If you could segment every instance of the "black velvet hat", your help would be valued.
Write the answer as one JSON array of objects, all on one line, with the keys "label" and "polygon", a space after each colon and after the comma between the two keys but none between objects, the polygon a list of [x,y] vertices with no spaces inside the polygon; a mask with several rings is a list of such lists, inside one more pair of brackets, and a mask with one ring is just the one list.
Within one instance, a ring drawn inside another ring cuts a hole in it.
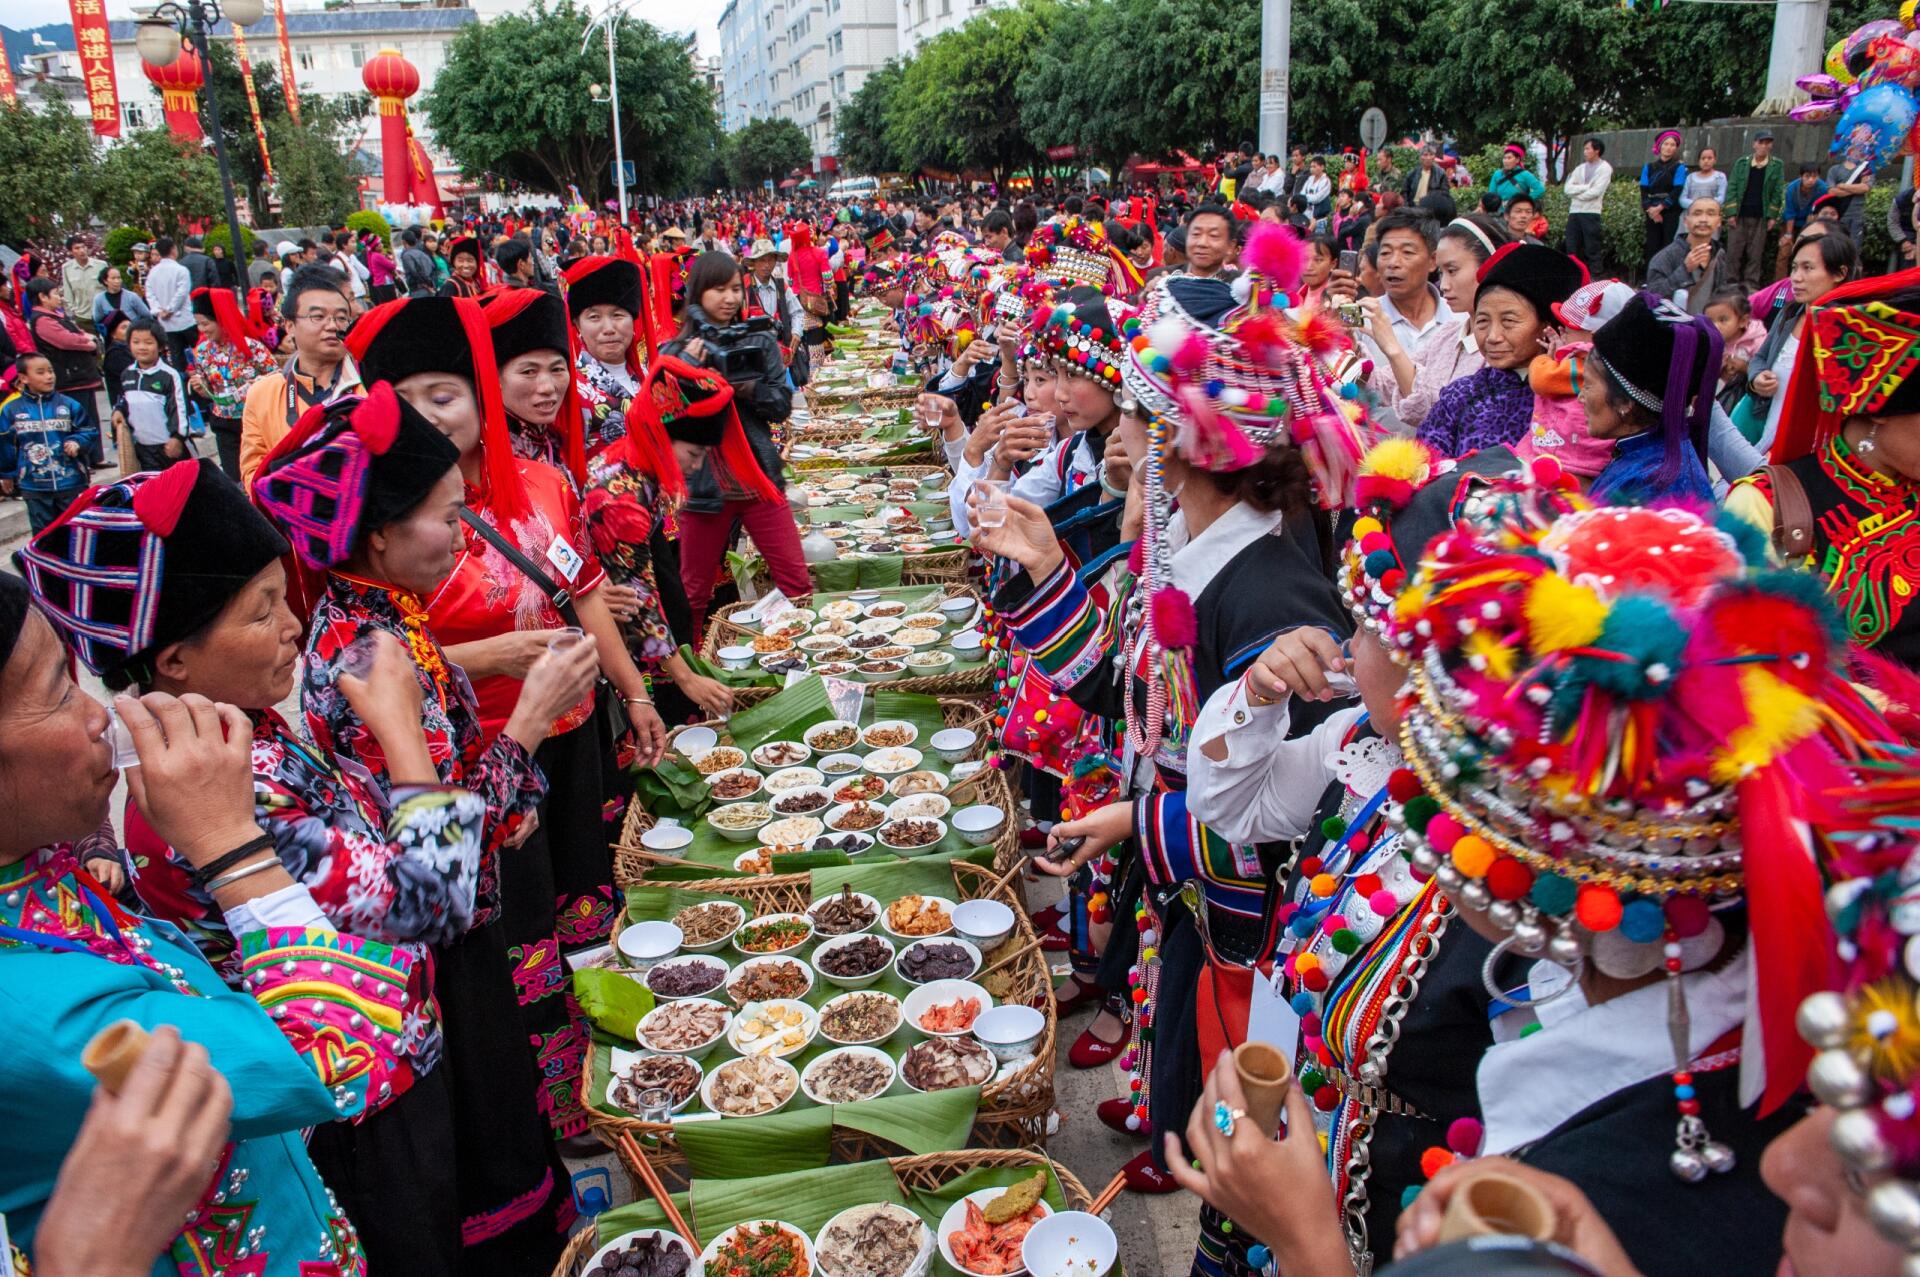
[{"label": "black velvet hat", "polygon": [[1490,288],[1503,287],[1519,294],[1530,302],[1543,322],[1555,322],[1552,304],[1564,301],[1589,280],[1587,269],[1573,257],[1541,245],[1515,242],[1504,245],[1484,262],[1479,270],[1476,300]]},{"label": "black velvet hat", "polygon": [[321,570],[344,563],[368,533],[395,521],[418,505],[460,460],[458,449],[385,382],[379,382],[364,399],[344,399],[309,411],[290,436],[274,449],[254,482],[253,499],[287,534],[295,554],[307,568]]},{"label": "black velvet hat", "polygon": [[0,671],[4,670],[23,630],[30,601],[30,594],[24,580],[11,574],[0,573]]},{"label": "black velvet hat", "polygon": [[363,316],[348,337],[349,349],[356,358],[363,385],[383,381],[397,383],[412,375],[439,371],[474,379],[472,345],[452,297],[418,297],[388,303]]},{"label": "black velvet hat", "polygon": [[491,325],[494,353],[497,366],[503,367],[515,358],[533,351],[547,350],[566,355],[570,352],[569,338],[570,326],[566,306],[557,295],[538,289],[513,288],[494,291],[481,299]]},{"label": "black velvet hat", "polygon": [[642,307],[642,289],[640,268],[636,263],[620,258],[602,255],[583,258],[565,272],[568,287],[566,303],[569,316],[575,322],[587,308],[601,304],[612,304],[638,318]]},{"label": "black velvet hat", "polygon": [[192,636],[214,618],[243,587],[289,548],[286,541],[212,459],[182,460],[162,470],[137,473],[115,484],[90,488],[14,558],[42,610],[84,665],[111,681],[143,681],[151,675],[142,666],[158,649]]}]

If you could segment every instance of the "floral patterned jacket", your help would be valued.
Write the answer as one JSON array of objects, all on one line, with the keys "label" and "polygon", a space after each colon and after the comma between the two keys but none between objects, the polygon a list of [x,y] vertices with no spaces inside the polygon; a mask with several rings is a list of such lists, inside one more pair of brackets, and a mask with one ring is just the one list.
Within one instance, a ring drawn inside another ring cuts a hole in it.
[{"label": "floral patterned jacket", "polygon": [[485,822],[476,871],[471,926],[483,926],[499,916],[499,881],[495,853],[544,798],[547,782],[528,751],[504,733],[487,742],[483,736],[474,695],[463,673],[451,664],[426,626],[426,611],[418,599],[405,592],[334,572],[313,615],[303,672],[302,709],[315,746],[349,770],[358,765],[387,803],[397,806],[409,791],[395,790],[379,743],[349,705],[338,684],[345,651],[364,633],[383,629],[401,641],[413,655],[423,694],[422,717],[429,753],[443,783],[467,789],[484,804]]},{"label": "floral patterned jacket", "polygon": [[589,540],[606,573],[617,583],[632,587],[639,596],[639,612],[622,626],[630,653],[643,673],[655,673],[676,648],[662,604],[649,543],[662,512],[660,487],[655,479],[635,469],[627,460],[625,448],[607,448],[589,460],[587,489],[581,503]]},{"label": "floral patterned jacket", "polygon": [[243,341],[239,347],[204,339],[194,346],[192,353],[193,367],[204,379],[210,393],[212,415],[233,424],[237,430],[248,390],[258,377],[280,370],[271,352],[257,342]]},{"label": "floral patterned jacket", "polygon": [[590,458],[627,434],[625,420],[628,406],[637,392],[637,387],[626,386],[620,374],[584,351],[576,355],[576,384],[583,407],[585,451]]}]

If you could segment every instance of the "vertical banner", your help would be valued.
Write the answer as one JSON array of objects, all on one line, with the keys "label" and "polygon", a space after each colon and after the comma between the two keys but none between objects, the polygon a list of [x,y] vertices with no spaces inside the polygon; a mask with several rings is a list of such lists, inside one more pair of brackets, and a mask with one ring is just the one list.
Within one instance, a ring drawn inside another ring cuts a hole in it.
[{"label": "vertical banner", "polygon": [[267,135],[264,128],[244,33],[239,24],[230,22],[238,64],[242,75],[252,123],[260,152],[266,181],[271,182],[273,178]]},{"label": "vertical banner", "polygon": [[4,41],[4,37],[0,35],[0,102],[8,106],[18,105],[17,91]]},{"label": "vertical banner", "polygon": [[118,138],[121,134],[120,108],[104,0],[70,0],[70,8],[80,67],[80,74],[87,93],[93,130],[97,136]]},{"label": "vertical banner", "polygon": [[279,48],[282,87],[288,115],[296,125],[301,124],[297,87],[295,80],[295,68],[285,19],[284,0],[273,0],[272,6]]}]

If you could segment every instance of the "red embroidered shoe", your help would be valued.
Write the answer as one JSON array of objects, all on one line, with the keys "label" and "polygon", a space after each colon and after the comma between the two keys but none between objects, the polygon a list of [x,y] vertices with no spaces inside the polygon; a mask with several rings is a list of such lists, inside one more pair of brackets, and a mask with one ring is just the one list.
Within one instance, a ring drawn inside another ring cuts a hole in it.
[{"label": "red embroidered shoe", "polygon": [[1065,1015],[1088,1006],[1097,1004],[1103,999],[1103,992],[1097,985],[1091,984],[1075,976],[1071,976],[1054,991],[1056,1015]]},{"label": "red embroidered shoe", "polygon": [[1110,1129],[1132,1138],[1141,1139],[1147,1138],[1145,1132],[1135,1129],[1129,1129],[1126,1124],[1127,1119],[1133,1112],[1134,1106],[1130,1099],[1123,1097],[1116,1097],[1100,1102],[1096,1107],[1096,1115],[1099,1121]]},{"label": "red embroidered shoe", "polygon": [[1052,905],[1031,914],[1031,922],[1036,933],[1042,935],[1059,930],[1065,911],[1061,905]]},{"label": "red embroidered shoe", "polygon": [[1170,1175],[1162,1171],[1154,1164],[1151,1150],[1146,1150],[1137,1155],[1122,1167],[1127,1189],[1135,1192],[1156,1195],[1172,1193],[1179,1190],[1179,1185]]},{"label": "red embroidered shoe", "polygon": [[1068,1058],[1071,1066],[1080,1069],[1089,1069],[1108,1064],[1123,1052],[1130,1036],[1124,1029],[1119,1040],[1112,1042],[1105,1041],[1094,1034],[1091,1026],[1084,1030],[1070,1047]]},{"label": "red embroidered shoe", "polygon": [[1019,844],[1023,849],[1032,850],[1044,847],[1047,842],[1048,834],[1037,826],[1030,826],[1022,831],[1019,837]]}]

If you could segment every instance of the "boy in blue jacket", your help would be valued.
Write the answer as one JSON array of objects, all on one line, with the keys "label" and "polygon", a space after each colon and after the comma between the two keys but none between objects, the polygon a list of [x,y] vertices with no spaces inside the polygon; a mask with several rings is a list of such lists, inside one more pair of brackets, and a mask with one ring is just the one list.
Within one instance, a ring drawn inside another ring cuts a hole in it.
[{"label": "boy in blue jacket", "polygon": [[26,500],[32,532],[36,535],[55,520],[90,483],[89,458],[100,436],[75,400],[55,390],[55,370],[47,356],[31,351],[16,359],[18,393],[0,403],[0,488],[10,493],[17,489]]}]

